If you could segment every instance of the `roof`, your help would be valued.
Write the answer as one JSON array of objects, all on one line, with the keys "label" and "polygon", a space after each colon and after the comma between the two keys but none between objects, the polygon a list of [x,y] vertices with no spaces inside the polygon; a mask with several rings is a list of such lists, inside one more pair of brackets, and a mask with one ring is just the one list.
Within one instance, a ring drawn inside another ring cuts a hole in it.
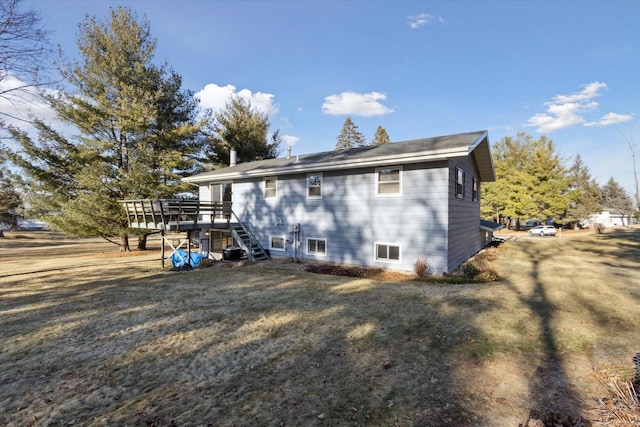
[{"label": "roof", "polygon": [[256,161],[243,163],[187,177],[182,180],[193,183],[203,183],[243,178],[337,170],[353,169],[359,167],[367,167],[437,161],[466,156],[473,154],[481,181],[494,181],[495,177],[488,139],[487,130],[474,132],[426,138],[380,145],[372,145],[343,150],[338,150]]},{"label": "roof", "polygon": [[483,219],[481,219],[480,222],[480,229],[484,231],[493,232],[494,232],[501,229],[505,227],[504,225],[499,223]]}]

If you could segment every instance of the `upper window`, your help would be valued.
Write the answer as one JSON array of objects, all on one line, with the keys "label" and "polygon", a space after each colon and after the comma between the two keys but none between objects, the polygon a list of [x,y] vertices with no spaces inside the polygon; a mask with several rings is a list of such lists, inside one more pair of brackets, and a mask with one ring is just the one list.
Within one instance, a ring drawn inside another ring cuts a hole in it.
[{"label": "upper window", "polygon": [[456,166],[455,185],[455,193],[457,198],[463,199],[464,197],[464,185],[465,175],[464,171],[460,168]]},{"label": "upper window", "polygon": [[277,178],[275,177],[267,177],[269,178],[264,178],[264,195],[265,199],[268,198],[276,198],[277,194]]},{"label": "upper window", "polygon": [[307,253],[310,254],[322,255],[326,255],[326,240],[322,239],[307,239]]},{"label": "upper window", "polygon": [[472,184],[472,201],[478,201],[479,193],[479,183],[478,179],[474,178],[473,177]]},{"label": "upper window", "polygon": [[376,168],[376,194],[382,196],[399,195],[402,191],[401,185],[402,167],[389,167],[385,168]]},{"label": "upper window", "polygon": [[322,172],[317,174],[307,174],[307,198],[322,198],[322,192],[323,176]]},{"label": "upper window", "polygon": [[377,261],[392,262],[400,262],[400,245],[381,243],[375,243],[375,258]]}]

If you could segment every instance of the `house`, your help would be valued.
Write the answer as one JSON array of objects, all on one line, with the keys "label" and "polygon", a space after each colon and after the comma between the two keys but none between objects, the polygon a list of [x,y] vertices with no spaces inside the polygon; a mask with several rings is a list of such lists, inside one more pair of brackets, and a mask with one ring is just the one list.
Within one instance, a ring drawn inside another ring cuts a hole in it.
[{"label": "house", "polygon": [[601,212],[597,214],[592,215],[589,219],[590,223],[601,224],[605,227],[620,226],[629,226],[629,218],[622,212],[618,210],[609,208],[603,208]]},{"label": "house", "polygon": [[200,239],[209,239],[209,249],[215,253],[237,242],[239,236],[233,229],[234,222],[249,232],[272,257],[291,257],[348,264],[412,271],[416,260],[425,258],[435,273],[451,272],[491,241],[492,223],[480,221],[480,184],[495,179],[487,131],[479,131],[393,143],[242,163],[185,178],[187,182],[198,185],[200,202],[230,202],[232,207],[230,225],[214,220],[209,229],[202,224]]}]

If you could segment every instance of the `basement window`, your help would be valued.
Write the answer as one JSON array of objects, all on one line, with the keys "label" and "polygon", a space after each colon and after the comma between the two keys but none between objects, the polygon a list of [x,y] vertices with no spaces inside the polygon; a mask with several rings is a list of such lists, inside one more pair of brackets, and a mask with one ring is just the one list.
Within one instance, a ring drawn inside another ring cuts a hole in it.
[{"label": "basement window", "polygon": [[307,253],[314,255],[327,255],[326,248],[326,240],[322,239],[315,239],[309,238],[311,239],[307,239]]},{"label": "basement window", "polygon": [[391,262],[400,262],[400,246],[396,244],[380,243],[375,243],[375,257],[376,261]]},{"label": "basement window", "polygon": [[270,236],[270,249],[276,251],[285,251],[285,238],[282,236]]}]

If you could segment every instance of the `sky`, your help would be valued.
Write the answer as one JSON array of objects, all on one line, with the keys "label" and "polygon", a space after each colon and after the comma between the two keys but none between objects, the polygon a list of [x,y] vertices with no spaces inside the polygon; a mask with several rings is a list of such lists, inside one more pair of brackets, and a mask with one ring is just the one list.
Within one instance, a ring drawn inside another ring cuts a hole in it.
[{"label": "sky", "polygon": [[192,1],[24,0],[25,6],[39,11],[45,27],[51,31],[50,38],[69,57],[77,56],[76,41],[78,26],[88,14],[106,22],[111,7],[128,6],[142,19],[146,17],[157,40],[156,63],[165,61],[183,77],[183,87],[194,92],[204,107],[219,110],[233,93],[248,98],[257,109],[269,115],[272,131],[279,129],[283,139],[283,156],[290,145],[294,155],[333,149],[346,117],[350,117],[370,142],[378,126],[386,128],[392,142],[487,129],[491,143],[523,131],[536,138],[544,135],[552,140],[568,166],[578,153],[601,185],[613,176],[632,196],[634,177],[629,141],[640,151],[640,1],[364,1]]}]

